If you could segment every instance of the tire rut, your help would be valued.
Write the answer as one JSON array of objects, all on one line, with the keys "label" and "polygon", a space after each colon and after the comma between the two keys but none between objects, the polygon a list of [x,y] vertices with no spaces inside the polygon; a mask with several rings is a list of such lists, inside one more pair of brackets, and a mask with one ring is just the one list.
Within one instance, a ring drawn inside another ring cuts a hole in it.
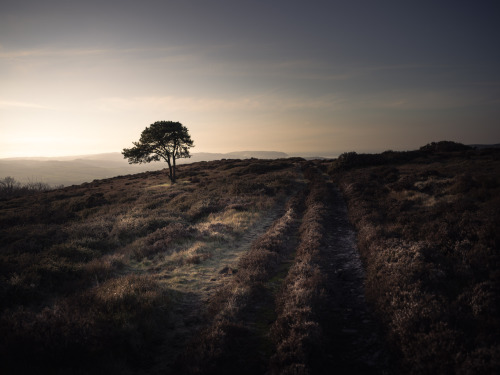
[{"label": "tire rut", "polygon": [[364,297],[364,271],[356,245],[356,234],[349,222],[346,206],[339,192],[312,163],[305,166],[305,173],[309,180],[309,193],[301,227],[301,237],[297,250],[297,255],[283,286],[277,320],[273,328],[276,336],[277,353],[273,360],[272,372],[278,374],[388,374],[393,373],[392,364],[382,338],[380,327]]},{"label": "tire rut", "polygon": [[365,273],[356,244],[356,233],[349,222],[346,205],[339,190],[330,183],[328,187],[330,192],[330,201],[327,214],[325,218],[325,234],[324,243],[320,250],[321,261],[320,266],[322,273],[326,276],[325,291],[327,295],[326,302],[320,312],[319,317],[330,347],[328,357],[325,364],[339,374],[388,374],[393,373],[392,362],[383,341],[381,329],[370,307],[365,299],[364,290]]},{"label": "tire rut", "polygon": [[[246,284],[229,284],[233,278],[225,274],[214,275],[222,282],[209,291],[185,296],[179,305],[177,313],[182,316],[185,327],[177,327],[178,333],[184,334],[182,346],[204,326],[204,330],[178,361],[176,369],[183,373],[210,374],[282,374],[280,367],[287,364],[275,360],[278,342],[271,340],[271,332],[277,320],[277,298],[289,271],[297,261],[295,257],[298,249],[309,241],[306,236],[299,238],[298,229],[305,216],[301,209],[283,240],[279,263],[259,281]],[[364,296],[364,271],[356,245],[356,233],[349,223],[346,206],[338,189],[322,175],[328,190],[324,197],[324,210],[319,223],[323,230],[323,235],[316,253],[314,263],[322,275],[320,302],[305,307],[310,309],[321,334],[320,344],[306,341],[301,342],[311,347],[304,352],[314,353],[301,364],[286,368],[287,373],[335,374],[390,374],[395,373],[389,353],[385,346],[381,329]],[[254,247],[285,213],[281,210],[268,215],[248,233],[243,236],[241,246]],[[216,298],[221,291],[225,295],[220,302],[223,310],[239,298],[240,307],[233,313],[217,313],[213,321],[202,322],[200,319],[209,299]],[[204,350],[206,354],[199,355],[199,350]],[[314,352],[318,345],[322,346],[319,351]]]}]

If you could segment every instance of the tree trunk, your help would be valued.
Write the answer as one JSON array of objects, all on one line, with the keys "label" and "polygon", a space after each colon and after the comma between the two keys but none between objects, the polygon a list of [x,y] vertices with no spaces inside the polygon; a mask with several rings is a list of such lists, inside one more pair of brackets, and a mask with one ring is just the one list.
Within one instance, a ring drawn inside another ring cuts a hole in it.
[{"label": "tree trunk", "polygon": [[175,152],[172,158],[173,158],[173,178],[172,183],[175,183],[176,181],[176,163]]},{"label": "tree trunk", "polygon": [[169,177],[172,183],[175,183],[175,177],[173,171],[172,165],[169,157],[168,159],[166,159],[168,165],[169,171]]}]

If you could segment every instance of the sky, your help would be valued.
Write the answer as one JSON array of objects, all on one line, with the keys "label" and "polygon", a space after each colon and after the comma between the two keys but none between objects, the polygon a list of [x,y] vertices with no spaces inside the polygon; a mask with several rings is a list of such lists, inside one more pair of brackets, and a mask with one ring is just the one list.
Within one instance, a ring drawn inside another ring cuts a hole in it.
[{"label": "sky", "polygon": [[225,152],[249,150],[270,150],[296,154],[336,155],[346,151],[369,152],[416,149],[432,141],[449,140],[464,143],[500,143],[500,6],[497,0],[464,1],[459,0],[385,1],[208,0],[114,1],[0,0],[0,157],[77,155],[120,151],[138,140],[145,127],[159,120],[178,121],[188,128],[196,147],[191,152]]}]

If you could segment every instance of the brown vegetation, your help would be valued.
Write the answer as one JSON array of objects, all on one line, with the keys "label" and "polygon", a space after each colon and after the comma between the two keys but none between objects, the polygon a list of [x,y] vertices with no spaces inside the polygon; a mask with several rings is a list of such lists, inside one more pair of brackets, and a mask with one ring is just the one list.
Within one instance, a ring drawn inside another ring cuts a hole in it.
[{"label": "brown vegetation", "polygon": [[[406,373],[494,373],[499,371],[499,292],[500,154],[493,150],[474,150],[449,142],[439,142],[411,152],[387,152],[376,155],[348,153],[333,161],[275,160],[225,160],[179,166],[177,185],[168,184],[162,171],[125,176],[23,196],[0,198],[0,373],[146,373],[239,374]],[[347,201],[350,219],[358,231],[357,240],[366,275],[366,281],[342,200],[332,181],[339,186]],[[377,312],[393,355],[386,355],[370,306]],[[363,285],[371,306],[365,303]]]},{"label": "brown vegetation", "polygon": [[273,317],[273,299],[268,280],[277,272],[282,262],[290,256],[292,239],[297,225],[297,220],[301,204],[300,193],[288,201],[283,215],[275,221],[263,235],[253,242],[251,247],[239,260],[237,268],[230,271],[233,275],[230,282],[219,289],[217,294],[211,299],[208,309],[210,324],[201,333],[191,345],[185,355],[180,358],[177,369],[182,373],[206,374],[227,373],[253,374],[266,372],[268,356],[269,339],[266,335],[270,322],[265,320]]},{"label": "brown vegetation", "polygon": [[[258,373],[291,374],[331,373],[333,367],[339,373],[349,374],[353,371],[385,371],[377,363],[365,364],[358,353],[347,360],[346,349],[340,345],[358,346],[362,350],[367,348],[365,342],[370,340],[363,334],[358,334],[355,341],[341,337],[345,323],[331,308],[331,300],[340,289],[350,288],[347,297],[353,299],[358,298],[359,290],[353,289],[355,283],[338,284],[329,280],[330,266],[342,267],[339,263],[324,266],[326,262],[334,261],[329,257],[333,250],[327,244],[329,211],[333,208],[332,191],[325,177],[314,163],[303,163],[303,172],[309,184],[288,201],[284,212],[240,259],[229,283],[221,287],[210,301],[207,320],[209,324],[190,345],[184,355],[179,358],[177,369],[179,373],[206,374]],[[373,352],[361,355],[374,360]],[[360,304],[348,303],[349,307],[360,307]],[[378,345],[376,351],[380,353],[383,349]]]},{"label": "brown vegetation", "polygon": [[331,174],[339,183],[348,201],[350,218],[358,230],[358,244],[367,270],[366,293],[385,323],[390,340],[394,348],[402,357],[403,372],[415,374],[433,373],[490,374],[500,371],[500,345],[498,333],[500,328],[500,260],[499,255],[500,231],[500,153],[495,150],[474,151],[465,147],[450,149],[449,143],[430,145],[413,154],[410,161],[407,153],[391,153],[391,159],[381,163],[378,157],[372,160],[354,155],[339,159],[332,167]]},{"label": "brown vegetation", "polygon": [[295,164],[300,160],[289,159],[285,161],[268,161],[263,164],[255,160],[230,160],[179,166],[179,175],[186,177],[173,186],[165,183],[165,175],[161,172],[151,172],[99,181],[22,197],[0,200],[0,271],[1,330],[0,350],[5,356],[0,365],[5,373],[70,371],[92,372],[96,370],[125,373],[158,366],[166,346],[167,332],[172,325],[171,314],[182,299],[183,281],[168,276],[175,270],[186,270],[203,265],[240,238],[262,215],[283,202],[294,189],[298,176]]},{"label": "brown vegetation", "polygon": [[309,192],[305,204],[306,209],[299,229],[300,241],[296,249],[295,260],[286,277],[277,298],[277,318],[272,327],[272,336],[276,346],[276,353],[271,360],[276,373],[291,374],[302,374],[308,373],[315,367],[323,366],[321,359],[322,346],[323,342],[321,328],[317,320],[317,308],[321,301],[320,295],[324,276],[321,272],[318,264],[321,260],[319,256],[319,252],[324,233],[323,221],[327,204],[325,200],[328,196],[323,178],[311,165],[305,165],[305,172],[310,181]]}]

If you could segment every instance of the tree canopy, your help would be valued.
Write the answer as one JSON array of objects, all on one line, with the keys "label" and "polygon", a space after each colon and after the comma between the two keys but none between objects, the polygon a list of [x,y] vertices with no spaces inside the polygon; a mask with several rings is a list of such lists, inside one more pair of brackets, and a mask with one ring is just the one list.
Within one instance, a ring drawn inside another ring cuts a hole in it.
[{"label": "tree canopy", "polygon": [[187,128],[179,122],[167,121],[157,121],[144,129],[138,142],[133,142],[134,147],[123,149],[122,153],[130,164],[137,163],[148,163],[152,161],[159,161],[163,159],[168,164],[169,170],[169,177],[173,184],[176,180],[176,160],[179,158],[190,158],[189,149],[194,146],[190,135]]}]

